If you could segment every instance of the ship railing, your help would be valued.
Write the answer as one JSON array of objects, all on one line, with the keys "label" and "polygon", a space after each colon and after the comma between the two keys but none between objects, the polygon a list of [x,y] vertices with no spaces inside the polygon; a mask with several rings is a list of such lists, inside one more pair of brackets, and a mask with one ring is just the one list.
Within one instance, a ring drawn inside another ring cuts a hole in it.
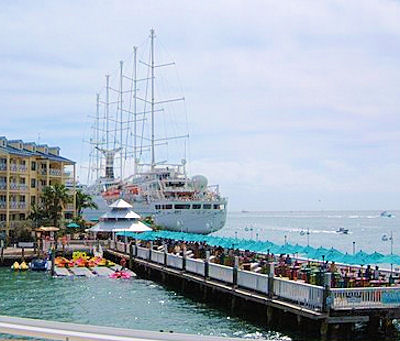
[{"label": "ship railing", "polygon": [[183,268],[183,258],[180,256],[168,253],[167,256],[167,266],[169,266],[173,268],[180,269],[182,270]]},{"label": "ship railing", "polygon": [[203,260],[199,259],[187,258],[186,261],[186,271],[189,272],[203,276],[205,276],[205,263]]},{"label": "ship railing", "polygon": [[321,309],[323,305],[323,296],[324,288],[319,286],[312,285],[304,283],[300,283],[293,281],[285,279],[278,278],[274,278],[273,285],[273,292],[276,296],[295,302],[299,305],[312,309]]},{"label": "ship railing", "polygon": [[331,307],[336,310],[351,309],[389,308],[398,308],[400,305],[400,287],[377,287],[375,288],[332,288],[330,297],[331,303]]}]

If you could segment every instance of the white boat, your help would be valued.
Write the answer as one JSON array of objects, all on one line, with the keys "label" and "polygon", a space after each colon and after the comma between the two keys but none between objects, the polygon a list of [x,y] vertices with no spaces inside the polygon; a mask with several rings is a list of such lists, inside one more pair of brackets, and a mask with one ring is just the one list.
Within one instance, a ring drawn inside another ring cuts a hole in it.
[{"label": "white boat", "polygon": [[[209,186],[207,178],[201,175],[191,177],[187,176],[187,166],[185,157],[174,163],[156,160],[156,150],[170,141],[180,139],[188,140],[188,134],[178,136],[158,137],[155,130],[156,122],[155,116],[164,110],[160,105],[183,100],[183,98],[159,101],[155,101],[155,68],[172,65],[174,63],[155,64],[154,44],[155,38],[154,30],[151,30],[149,60],[140,64],[147,66],[147,77],[139,79],[137,69],[137,48],[134,49],[132,77],[123,76],[123,63],[121,61],[119,89],[110,85],[110,78],[106,75],[105,100],[101,100],[97,95],[97,110],[94,133],[91,142],[93,146],[91,164],[94,165],[95,181],[88,189],[101,209],[105,209],[107,205],[119,198],[123,199],[132,204],[134,211],[143,217],[150,217],[156,225],[168,230],[207,234],[221,229],[226,224],[227,200],[219,192],[219,186]],[[147,82],[145,94],[140,95],[137,85],[139,81]],[[117,103],[116,115],[112,116],[111,103]],[[120,94],[114,102],[109,95],[115,92]],[[124,87],[124,82],[127,78],[132,81],[130,87]],[[147,163],[144,159],[144,150],[150,154]],[[149,136],[144,136],[146,122],[148,126]],[[125,177],[124,170],[127,164],[131,165]],[[127,143],[129,136],[133,136],[131,147]],[[130,93],[132,97],[128,100],[124,96],[126,92]],[[128,108],[123,106],[129,101],[132,105]],[[143,109],[138,109],[139,103],[144,103]],[[102,105],[104,114],[100,114]],[[119,168],[119,177],[115,174]],[[125,92],[123,88],[131,89]],[[113,166],[116,161],[119,165]],[[148,145],[143,145],[144,140]],[[128,162],[129,156],[132,162]]]}]

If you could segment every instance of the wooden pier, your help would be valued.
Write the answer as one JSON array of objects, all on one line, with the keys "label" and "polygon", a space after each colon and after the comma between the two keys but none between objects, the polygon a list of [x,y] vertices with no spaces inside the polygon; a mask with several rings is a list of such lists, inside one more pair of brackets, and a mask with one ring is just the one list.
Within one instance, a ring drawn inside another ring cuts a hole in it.
[{"label": "wooden pier", "polygon": [[325,280],[326,286],[322,287],[277,277],[273,275],[273,263],[269,275],[241,270],[236,266],[230,267],[212,263],[207,259],[195,259],[168,253],[166,248],[162,251],[121,242],[111,242],[110,248],[106,250],[108,256],[117,261],[123,257],[128,261],[129,267],[142,276],[164,283],[173,285],[183,291],[193,293],[205,300],[222,303],[233,311],[239,310],[255,313],[269,326],[275,328],[292,326],[296,331],[303,331],[307,333],[318,333],[323,340],[330,339],[343,339],[344,335],[351,336],[356,323],[365,323],[367,333],[378,333],[388,335],[393,333],[392,321],[400,317],[400,287],[358,288],[330,288],[330,273],[325,274]]}]

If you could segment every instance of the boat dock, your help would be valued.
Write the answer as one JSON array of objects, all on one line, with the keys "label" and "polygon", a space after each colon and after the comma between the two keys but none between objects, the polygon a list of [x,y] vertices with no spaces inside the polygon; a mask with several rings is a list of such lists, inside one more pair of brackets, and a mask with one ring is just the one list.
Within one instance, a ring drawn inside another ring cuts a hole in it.
[{"label": "boat dock", "polygon": [[123,257],[128,261],[129,267],[142,276],[173,286],[184,292],[192,293],[204,300],[218,302],[234,311],[241,310],[251,313],[256,313],[266,324],[275,328],[282,326],[292,326],[298,331],[317,333],[325,340],[350,334],[357,323],[365,324],[369,333],[381,333],[388,335],[393,332],[392,321],[400,317],[400,287],[350,288],[330,288],[330,273],[326,274],[325,286],[319,286],[307,284],[274,276],[272,263],[270,274],[261,274],[249,271],[241,270],[237,266],[231,267],[212,263],[207,259],[196,259],[168,253],[166,248],[162,251],[147,248],[131,243],[111,242],[110,248],[106,252],[109,258],[113,258],[116,262]]}]

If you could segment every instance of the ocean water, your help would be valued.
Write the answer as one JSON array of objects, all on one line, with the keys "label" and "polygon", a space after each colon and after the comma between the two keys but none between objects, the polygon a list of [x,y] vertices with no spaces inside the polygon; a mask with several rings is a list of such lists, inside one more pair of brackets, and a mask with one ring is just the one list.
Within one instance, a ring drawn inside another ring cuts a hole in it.
[{"label": "ocean water", "polygon": [[[123,280],[104,278],[51,278],[48,274],[31,272],[15,273],[4,267],[0,269],[0,315],[5,315],[98,325],[116,327],[157,331],[170,331],[183,333],[271,340],[302,340],[302,339],[266,329],[240,319],[223,311],[185,297],[151,281],[141,279]],[[0,340],[11,336],[0,335]]]},{"label": "ocean water", "polygon": [[[309,242],[311,246],[316,247],[322,246],[328,248],[333,247],[343,252],[353,253],[353,241],[356,251],[362,250],[369,253],[375,251],[385,254],[390,254],[391,242],[382,240],[383,235],[390,236],[391,230],[393,234],[393,252],[400,255],[400,211],[389,211],[394,215],[390,218],[380,216],[381,211],[303,211],[292,211],[290,212],[229,212],[226,225],[222,230],[213,233],[213,235],[243,238],[248,239],[268,240],[280,244],[285,244],[285,235],[288,243],[294,244],[307,245],[307,229],[309,229]],[[348,235],[335,232],[341,227],[349,229]]]},{"label": "ocean water", "polygon": [[[0,268],[0,314],[81,323],[138,329],[171,331],[194,334],[243,337],[253,339],[313,341],[308,337],[304,338],[289,329],[285,332],[277,332],[241,319],[221,310],[183,296],[151,281],[139,279],[128,281],[114,280],[106,278],[92,278],[54,279],[42,273],[14,273],[6,268]],[[307,244],[307,235],[300,232],[309,230],[310,245],[315,246],[334,247],[342,251],[352,252],[354,240],[357,251],[361,249],[367,252],[377,251],[383,253],[390,253],[390,242],[382,240],[382,235],[393,231],[394,252],[400,254],[400,231],[399,226],[400,211],[392,211],[394,217],[390,218],[380,217],[380,211],[319,211],[312,212],[229,212],[226,227],[213,234],[216,235],[251,239],[268,240],[281,244],[286,240],[291,243]],[[350,230],[348,235],[339,234],[335,231],[342,226]]]}]

